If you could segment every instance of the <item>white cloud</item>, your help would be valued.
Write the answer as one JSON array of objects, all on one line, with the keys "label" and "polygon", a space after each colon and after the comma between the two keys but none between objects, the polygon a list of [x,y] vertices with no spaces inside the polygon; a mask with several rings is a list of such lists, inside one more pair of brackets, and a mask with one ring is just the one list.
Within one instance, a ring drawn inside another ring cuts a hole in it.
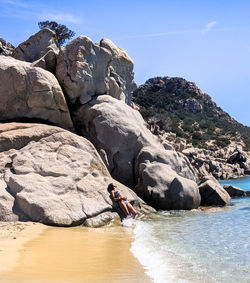
[{"label": "white cloud", "polygon": [[[197,33],[201,34],[203,35],[211,30],[217,23],[216,21],[212,21],[207,24],[206,25],[204,29],[187,30],[177,31],[171,31],[159,33],[145,34],[130,36],[123,37],[117,39],[132,39],[141,38],[158,37],[172,35],[186,34]],[[220,29],[223,30],[227,30],[225,29]]]},{"label": "white cloud", "polygon": [[203,35],[211,30],[217,23],[216,21],[211,21],[213,22],[208,22],[210,23],[206,24],[205,29],[202,30],[202,33]]}]

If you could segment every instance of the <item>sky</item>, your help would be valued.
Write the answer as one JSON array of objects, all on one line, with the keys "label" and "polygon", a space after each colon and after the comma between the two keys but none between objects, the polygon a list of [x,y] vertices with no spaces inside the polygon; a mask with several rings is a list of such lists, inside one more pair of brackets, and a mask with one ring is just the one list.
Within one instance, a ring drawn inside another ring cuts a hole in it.
[{"label": "sky", "polygon": [[73,0],[69,1],[61,0],[40,0],[36,1],[28,0],[0,0],[0,37],[16,46],[27,39],[33,34],[39,31],[38,22],[47,20],[54,21],[65,25],[76,33],[76,37],[80,35],[85,35],[97,42],[104,38],[109,38],[117,45],[125,50],[134,62],[135,82],[139,85],[144,83],[147,79],[158,76],[164,76],[181,77],[193,82],[204,92],[210,95],[215,102],[225,111],[238,121],[245,125],[250,126],[250,0],[126,0]]}]

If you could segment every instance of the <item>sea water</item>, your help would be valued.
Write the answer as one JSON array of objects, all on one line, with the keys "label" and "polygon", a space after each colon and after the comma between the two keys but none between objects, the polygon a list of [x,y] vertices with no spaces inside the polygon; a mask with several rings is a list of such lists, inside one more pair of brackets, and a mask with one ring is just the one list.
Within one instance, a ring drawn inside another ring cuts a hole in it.
[{"label": "sea water", "polygon": [[[134,231],[135,235],[135,239],[132,245],[131,250],[145,268],[147,273],[156,283],[169,282],[235,282],[239,283],[250,282],[250,197],[243,198],[232,198],[231,205],[223,208],[211,208],[206,210],[176,211],[160,212],[155,216],[145,220],[137,220]],[[227,184],[239,187],[246,190],[250,190],[250,176],[242,179],[221,181],[222,185]]]}]

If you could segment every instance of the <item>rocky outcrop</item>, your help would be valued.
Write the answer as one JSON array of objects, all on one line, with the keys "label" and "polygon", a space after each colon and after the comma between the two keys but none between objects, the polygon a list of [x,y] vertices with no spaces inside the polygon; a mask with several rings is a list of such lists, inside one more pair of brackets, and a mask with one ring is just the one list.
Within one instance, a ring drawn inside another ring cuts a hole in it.
[{"label": "rocky outcrop", "polygon": [[[220,148],[213,144],[209,145],[207,149],[194,147],[186,142],[186,139],[178,137],[173,133],[167,133],[163,131],[158,130],[156,133],[160,141],[164,146],[166,148],[170,148],[174,149],[178,152],[182,153],[188,158],[194,169],[199,179],[207,175],[212,174],[215,178],[220,179],[229,179],[238,178],[250,174],[250,157],[247,152],[243,151],[241,143],[235,143],[229,146],[224,148]],[[157,130],[152,125],[150,129],[155,132]]]},{"label": "rocky outcrop", "polygon": [[149,162],[148,159],[145,163],[141,163],[139,167],[139,182],[135,188],[135,192],[149,204],[155,208],[158,209],[168,210],[173,209],[192,209],[197,208],[200,204],[200,196],[197,184],[193,181],[179,176],[176,172],[172,170],[170,166],[162,163],[156,162]]},{"label": "rocky outcrop", "polygon": [[[0,184],[1,193],[0,198],[1,220],[7,220],[16,218],[30,220],[52,225],[69,226],[83,223],[88,219],[118,207],[116,202],[114,205],[107,190],[107,187],[110,182],[115,182],[140,211],[140,207],[145,206],[141,200],[133,192],[123,185],[112,179],[109,173],[95,149],[91,143],[85,139],[60,128],[50,126],[35,124],[20,124],[12,123],[10,124],[0,124],[0,138],[4,139],[6,145],[0,154],[2,162],[0,170],[3,180]],[[16,144],[22,144],[18,149],[13,149],[11,140],[15,140]],[[3,198],[8,199],[4,206],[2,200]]]},{"label": "rocky outcrop", "polygon": [[240,188],[235,187],[230,185],[224,185],[223,187],[231,197],[241,197],[250,196],[250,191],[246,191]]},{"label": "rocky outcrop", "polygon": [[69,43],[61,49],[57,62],[56,75],[60,84],[61,84],[66,95],[72,104],[84,104],[90,101],[96,95],[108,94],[120,100],[126,101],[127,104],[130,104],[130,92],[135,89],[135,84],[133,80],[133,63],[124,50],[117,47],[110,41],[105,39],[98,44],[94,44],[88,37],[80,36]]},{"label": "rocky outcrop", "polygon": [[73,130],[73,126],[66,101],[60,86],[54,76],[50,73],[40,68],[32,67],[30,63],[20,61],[13,58],[0,55],[0,97],[1,101],[0,110],[0,121],[16,121],[24,119],[37,119],[48,123],[52,123],[66,129]]},{"label": "rocky outcrop", "polygon": [[49,29],[45,28],[30,37],[29,39],[22,43],[13,51],[12,56],[16,59],[28,62],[32,62],[34,67],[40,67],[51,72],[55,72],[56,62],[56,58],[59,53],[59,49],[58,46],[55,32]]},{"label": "rocky outcrop", "polygon": [[200,149],[191,147],[182,151],[189,159],[191,163],[194,167],[196,169],[197,173],[200,178],[208,174],[212,174],[215,178],[220,179],[226,179],[242,177],[247,173],[248,167],[247,163],[248,159],[244,159],[244,163],[242,159],[238,160],[234,158],[235,162],[228,162],[228,160],[232,160],[232,156],[237,156],[241,151],[233,146],[225,148],[221,149],[213,150]]},{"label": "rocky outcrop", "polygon": [[10,43],[6,42],[3,38],[0,38],[0,55],[9,56],[11,55],[15,47]]},{"label": "rocky outcrop", "polygon": [[218,182],[214,177],[210,176],[206,177],[204,177],[199,185],[199,190],[201,198],[201,205],[204,206],[223,206],[229,204],[230,204],[231,199],[229,195],[226,191]]}]

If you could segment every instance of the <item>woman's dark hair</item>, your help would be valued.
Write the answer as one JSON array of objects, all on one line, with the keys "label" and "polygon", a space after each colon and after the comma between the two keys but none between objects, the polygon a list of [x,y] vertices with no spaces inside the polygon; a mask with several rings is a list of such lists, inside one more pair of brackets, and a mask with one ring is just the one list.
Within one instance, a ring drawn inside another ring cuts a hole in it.
[{"label": "woman's dark hair", "polygon": [[113,183],[110,183],[108,186],[107,190],[110,194],[113,189],[114,191],[114,187]]}]

